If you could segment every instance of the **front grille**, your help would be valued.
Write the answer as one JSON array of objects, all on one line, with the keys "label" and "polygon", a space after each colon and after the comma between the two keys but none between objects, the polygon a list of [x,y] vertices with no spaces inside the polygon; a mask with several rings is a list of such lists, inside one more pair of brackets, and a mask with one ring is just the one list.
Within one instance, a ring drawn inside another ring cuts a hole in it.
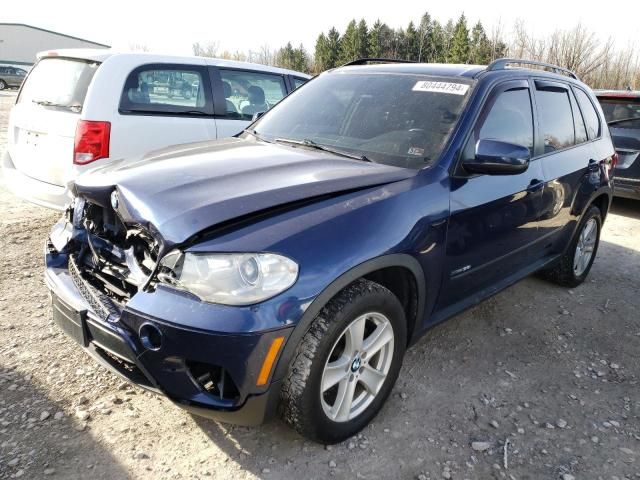
[{"label": "front grille", "polygon": [[83,297],[89,304],[94,312],[103,319],[107,321],[114,320],[119,317],[120,311],[111,298],[88,285],[82,276],[77,264],[76,255],[70,255],[68,265],[69,273],[76,287],[80,292]]},{"label": "front grille", "polygon": [[86,240],[74,260],[76,264],[76,275],[91,285],[99,294],[94,300],[98,303],[107,305],[100,310],[107,316],[113,313],[112,306],[121,308],[146,282],[155,269],[159,248],[158,244],[144,228],[136,225],[126,226],[112,209],[88,203],[84,207],[82,222],[86,232]]}]

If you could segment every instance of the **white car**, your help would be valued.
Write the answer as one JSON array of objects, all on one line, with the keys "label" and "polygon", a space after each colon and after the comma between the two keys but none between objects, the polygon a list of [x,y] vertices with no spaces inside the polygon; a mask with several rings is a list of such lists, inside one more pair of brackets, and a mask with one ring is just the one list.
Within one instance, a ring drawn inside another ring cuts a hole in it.
[{"label": "white car", "polygon": [[203,141],[235,135],[244,129],[256,114],[266,111],[285,96],[310,78],[307,74],[263,65],[199,57],[182,57],[135,53],[117,53],[107,50],[78,49],[49,51],[39,54],[39,60],[27,76],[10,115],[8,131],[8,148],[2,160],[5,183],[16,194],[32,202],[52,208],[63,210],[70,200],[68,184],[82,172],[116,160],[129,159],[166,146]]}]

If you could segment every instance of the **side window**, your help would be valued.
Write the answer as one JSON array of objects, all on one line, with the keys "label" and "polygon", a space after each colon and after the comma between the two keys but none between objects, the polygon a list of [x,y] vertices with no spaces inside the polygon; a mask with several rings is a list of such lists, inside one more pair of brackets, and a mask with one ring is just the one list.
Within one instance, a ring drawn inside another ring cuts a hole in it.
[{"label": "side window", "polygon": [[208,83],[204,81],[202,71],[188,66],[167,66],[151,65],[135,69],[127,79],[120,103],[120,109],[129,113],[142,112],[148,113],[153,112],[174,114],[199,112],[208,113],[210,101],[210,94],[206,91]]},{"label": "side window", "polygon": [[293,82],[294,90],[298,88],[307,82],[308,80],[306,79],[295,77],[292,78]]},{"label": "side window", "polygon": [[570,92],[569,97],[570,95],[571,106],[573,113],[575,133],[575,143],[578,144],[583,143],[587,141],[587,133],[583,117],[574,97]]},{"label": "side window", "polygon": [[600,137],[600,121],[599,116],[587,94],[583,90],[576,88],[574,90],[576,97],[584,118],[589,138],[594,139]]},{"label": "side window", "polygon": [[266,112],[285,96],[287,92],[285,87],[284,78],[280,75],[258,72],[234,70],[220,69],[226,103],[226,115],[231,118],[246,120],[251,120],[255,113]]},{"label": "side window", "polygon": [[475,147],[478,140],[485,139],[497,140],[527,147],[533,156],[534,135],[533,130],[533,116],[529,88],[518,88],[502,92],[490,107],[488,111],[483,113],[477,126],[464,151],[464,157],[469,159],[475,157]]},{"label": "side window", "polygon": [[541,129],[544,141],[544,153],[549,153],[569,147],[575,144],[575,136],[573,119],[568,91],[562,88],[552,88],[538,88],[536,92],[536,97]]}]

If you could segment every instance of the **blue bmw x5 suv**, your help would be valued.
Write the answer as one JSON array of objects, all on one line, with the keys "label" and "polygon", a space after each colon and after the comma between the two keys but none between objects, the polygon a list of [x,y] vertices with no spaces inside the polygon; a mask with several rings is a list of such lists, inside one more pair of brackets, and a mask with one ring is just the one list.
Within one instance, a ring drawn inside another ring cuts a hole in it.
[{"label": "blue bmw x5 suv", "polygon": [[[173,147],[121,165],[116,162],[76,179],[73,203],[53,229],[46,245],[46,283],[51,291],[54,321],[100,362],[140,386],[161,393],[185,409],[226,422],[248,425],[260,423],[279,410],[284,420],[308,438],[325,443],[339,442],[363,428],[382,407],[399,373],[406,348],[417,341],[427,329],[537,271],[564,286],[576,286],[585,280],[596,255],[601,228],[611,202],[611,172],[616,156],[602,111],[591,90],[570,73],[554,66],[504,59],[485,66],[358,62],[323,73],[290,95],[236,138]],[[225,102],[216,103],[216,115],[225,115]]]}]

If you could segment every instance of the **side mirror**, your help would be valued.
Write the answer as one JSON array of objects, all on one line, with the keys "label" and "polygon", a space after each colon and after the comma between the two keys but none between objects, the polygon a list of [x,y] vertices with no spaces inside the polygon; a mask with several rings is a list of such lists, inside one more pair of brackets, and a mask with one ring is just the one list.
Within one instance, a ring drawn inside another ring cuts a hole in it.
[{"label": "side mirror", "polygon": [[476,146],[476,154],[474,159],[464,160],[462,163],[464,169],[471,173],[494,175],[511,175],[520,174],[528,169],[530,158],[530,152],[528,148],[520,145],[495,140],[485,139],[480,139]]},{"label": "side mirror", "polygon": [[252,118],[252,122],[253,122],[260,118],[265,113],[263,110],[262,112],[258,112],[254,113],[254,114]]}]

